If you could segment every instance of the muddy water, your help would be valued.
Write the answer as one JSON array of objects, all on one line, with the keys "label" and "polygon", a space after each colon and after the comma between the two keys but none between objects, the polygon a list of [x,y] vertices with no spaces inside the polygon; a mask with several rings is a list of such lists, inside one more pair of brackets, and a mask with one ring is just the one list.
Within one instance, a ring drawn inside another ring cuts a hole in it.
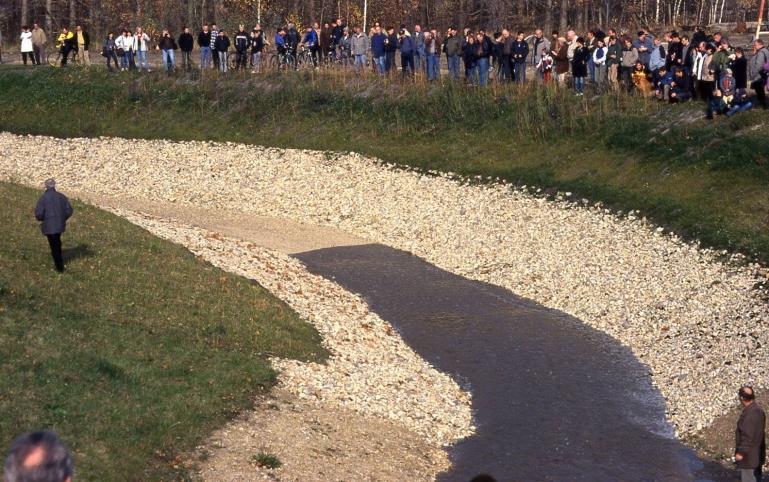
[{"label": "muddy water", "polygon": [[724,474],[706,468],[690,450],[675,440],[665,418],[663,398],[652,385],[647,369],[625,348],[614,339],[565,314],[545,308],[501,288],[453,275],[409,254],[380,245],[373,244],[316,250],[296,255],[309,269],[363,296],[376,313],[394,325],[407,343],[439,370],[453,375],[457,381],[472,392],[477,434],[450,448],[453,468],[439,477],[439,481],[465,481],[483,472],[504,481],[582,480],[586,481],[723,480]]}]

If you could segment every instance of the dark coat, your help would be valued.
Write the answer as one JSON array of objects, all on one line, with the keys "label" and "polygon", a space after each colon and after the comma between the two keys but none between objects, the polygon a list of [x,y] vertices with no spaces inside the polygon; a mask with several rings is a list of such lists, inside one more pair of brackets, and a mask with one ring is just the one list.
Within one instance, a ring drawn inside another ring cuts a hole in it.
[{"label": "dark coat", "polygon": [[193,37],[191,33],[183,33],[179,35],[178,44],[180,48],[183,52],[190,52],[193,50],[194,42]]},{"label": "dark coat", "polygon": [[735,447],[735,452],[742,455],[743,459],[737,463],[737,467],[741,469],[754,469],[763,465],[765,461],[766,450],[765,437],[765,427],[766,419],[764,410],[755,402],[743,409],[737,424]]},{"label": "dark coat", "polygon": [[735,87],[738,89],[743,89],[747,88],[747,60],[744,56],[740,58],[735,58],[731,66],[733,73],[735,81]]},{"label": "dark coat", "polygon": [[66,221],[73,215],[73,210],[66,196],[58,192],[53,188],[49,188],[38,200],[35,210],[35,216],[37,220],[42,222],[41,227],[43,235],[59,234],[64,232],[66,228]]},{"label": "dark coat", "polygon": [[574,56],[572,60],[572,73],[573,77],[587,77],[588,69],[587,67],[590,56],[590,52],[588,48],[583,46],[584,47],[577,47],[574,52]]},{"label": "dark coat", "polygon": [[515,40],[512,45],[511,54],[513,62],[517,63],[521,63],[525,62],[527,57],[529,53],[529,47],[527,42],[523,41],[519,41]]},{"label": "dark coat", "polygon": [[198,35],[198,45],[201,47],[210,47],[211,41],[211,32],[205,32],[201,31]]},{"label": "dark coat", "polygon": [[561,47],[556,53],[554,57],[555,70],[557,74],[563,74],[569,72],[568,48],[568,44],[564,43]]},{"label": "dark coat", "polygon": [[158,47],[162,50],[177,50],[178,47],[174,39],[170,35],[166,36],[162,36],[158,43]]},{"label": "dark coat", "polygon": [[216,37],[216,39],[214,47],[217,52],[226,52],[229,50],[231,43],[229,39],[226,35],[221,35],[221,34]]}]

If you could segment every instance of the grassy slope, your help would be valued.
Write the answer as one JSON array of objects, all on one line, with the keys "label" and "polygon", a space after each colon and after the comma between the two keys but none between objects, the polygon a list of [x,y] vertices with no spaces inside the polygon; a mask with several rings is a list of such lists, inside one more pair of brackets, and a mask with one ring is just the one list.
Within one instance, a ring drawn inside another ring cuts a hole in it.
[{"label": "grassy slope", "polygon": [[769,199],[764,193],[769,174],[769,143],[764,142],[769,130],[763,123],[763,112],[753,112],[711,124],[687,121],[700,116],[699,105],[673,107],[622,96],[576,99],[565,90],[509,87],[480,90],[451,86],[430,88],[350,79],[342,75],[310,74],[255,78],[233,75],[229,79],[124,75],[110,76],[102,72],[0,70],[0,129],[23,133],[40,133],[64,136],[120,135],[126,137],[227,140],[287,147],[356,151],[412,167],[455,171],[462,174],[501,177],[519,183],[557,188],[622,209],[639,209],[659,223],[713,246],[738,250],[769,260]]},{"label": "grassy slope", "polygon": [[0,446],[7,447],[12,437],[23,431],[49,427],[60,433],[75,451],[78,480],[169,480],[184,477],[177,457],[193,447],[235,413],[246,407],[260,389],[272,385],[275,375],[266,360],[267,354],[306,360],[323,360],[325,353],[313,328],[259,286],[201,262],[183,248],[162,240],[109,213],[78,203],[64,240],[65,256],[71,258],[65,275],[54,273],[46,242],[31,214],[38,193],[12,184],[0,183],[2,241],[0,245]]}]

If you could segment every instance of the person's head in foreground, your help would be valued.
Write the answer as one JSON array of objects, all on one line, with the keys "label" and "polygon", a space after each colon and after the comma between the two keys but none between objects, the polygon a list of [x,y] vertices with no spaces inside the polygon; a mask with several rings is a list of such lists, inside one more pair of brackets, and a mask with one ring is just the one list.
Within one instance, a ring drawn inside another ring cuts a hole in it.
[{"label": "person's head in foreground", "polygon": [[752,387],[747,385],[740,388],[738,392],[738,396],[743,406],[747,406],[751,404],[755,399],[755,395],[754,391]]},{"label": "person's head in foreground", "polygon": [[46,431],[21,434],[13,442],[5,460],[3,482],[71,482],[74,469],[74,464],[69,451],[56,434]]}]

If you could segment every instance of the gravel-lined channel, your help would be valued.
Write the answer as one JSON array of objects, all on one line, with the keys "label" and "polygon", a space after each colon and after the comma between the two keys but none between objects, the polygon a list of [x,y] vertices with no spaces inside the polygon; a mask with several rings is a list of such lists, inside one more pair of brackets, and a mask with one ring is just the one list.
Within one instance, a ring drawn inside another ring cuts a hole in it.
[{"label": "gravel-lined channel", "polygon": [[602,209],[565,201],[552,203],[501,184],[478,186],[464,184],[442,176],[429,176],[394,169],[354,154],[340,155],[224,144],[110,139],[59,139],[1,134],[0,139],[0,177],[36,185],[49,176],[57,176],[63,187],[106,194],[119,191],[147,199],[297,219],[337,227],[352,234],[411,252],[452,273],[498,285],[551,308],[559,309],[618,339],[648,366],[655,384],[666,399],[667,415],[679,434],[691,433],[706,425],[733,403],[735,386],[748,381],[766,387],[769,374],[767,307],[753,285],[763,280],[755,266],[740,267],[718,261],[714,254],[684,243],[631,216],[618,217]]}]

